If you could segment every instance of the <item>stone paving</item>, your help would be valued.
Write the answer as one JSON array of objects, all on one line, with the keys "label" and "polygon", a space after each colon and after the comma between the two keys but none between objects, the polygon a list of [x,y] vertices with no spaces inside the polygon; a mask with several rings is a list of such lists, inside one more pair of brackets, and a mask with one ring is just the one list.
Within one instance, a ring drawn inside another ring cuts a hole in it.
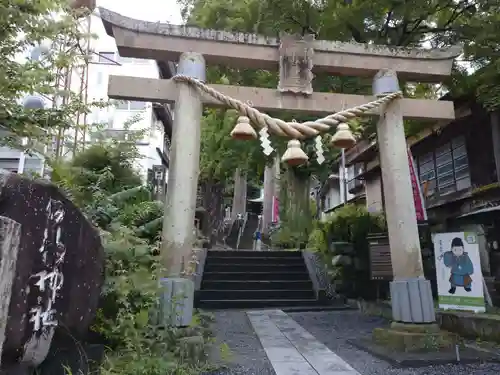
[{"label": "stone paving", "polygon": [[216,313],[216,330],[218,342],[227,344],[232,352],[228,367],[206,375],[496,375],[500,374],[500,364],[490,364],[431,366],[419,368],[395,368],[387,363],[353,347],[347,340],[369,336],[374,328],[387,323],[383,319],[365,316],[357,311],[338,311],[295,313],[285,313],[279,310],[265,310],[261,311],[221,311]]},{"label": "stone paving", "polygon": [[280,310],[270,310],[268,311],[248,312],[247,314],[254,329],[272,365],[276,375],[360,375],[356,370],[329,349],[285,313]]}]

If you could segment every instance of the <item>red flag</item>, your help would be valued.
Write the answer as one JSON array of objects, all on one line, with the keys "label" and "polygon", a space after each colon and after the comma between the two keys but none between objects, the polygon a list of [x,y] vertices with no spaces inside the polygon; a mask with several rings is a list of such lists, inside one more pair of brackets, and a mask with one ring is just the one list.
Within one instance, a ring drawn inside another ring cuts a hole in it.
[{"label": "red flag", "polygon": [[412,187],[416,213],[417,221],[427,221],[427,215],[425,207],[425,204],[422,192],[422,188],[420,184],[419,179],[417,175],[415,165],[410,148],[408,148],[408,159],[410,171],[410,175]]}]

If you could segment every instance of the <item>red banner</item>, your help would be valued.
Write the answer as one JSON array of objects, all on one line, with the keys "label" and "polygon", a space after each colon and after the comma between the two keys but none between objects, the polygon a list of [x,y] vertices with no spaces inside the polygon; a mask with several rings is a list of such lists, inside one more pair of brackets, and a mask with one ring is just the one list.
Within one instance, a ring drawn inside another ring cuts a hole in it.
[{"label": "red banner", "polygon": [[412,187],[416,213],[417,221],[427,221],[427,216],[424,199],[423,197],[422,190],[416,170],[414,161],[412,155],[411,151],[408,147],[408,160],[410,171],[410,175]]},{"label": "red banner", "polygon": [[272,222],[275,223],[279,222],[279,202],[276,196],[273,196],[273,207],[272,218]]}]

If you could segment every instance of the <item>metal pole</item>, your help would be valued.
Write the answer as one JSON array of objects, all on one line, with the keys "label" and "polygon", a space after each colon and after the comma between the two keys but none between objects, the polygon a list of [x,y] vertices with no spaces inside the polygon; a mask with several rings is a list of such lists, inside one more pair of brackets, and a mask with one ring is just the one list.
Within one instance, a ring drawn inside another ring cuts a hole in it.
[{"label": "metal pole", "polygon": [[23,174],[24,173],[25,163],[26,155],[24,151],[21,151],[19,160],[18,169],[17,173],[19,174]]},{"label": "metal pole", "polygon": [[[394,279],[390,286],[392,304],[393,318],[396,322],[409,323],[435,323],[435,315],[430,282],[424,279],[423,268],[417,222],[408,162],[406,141],[404,132],[401,100],[395,100],[382,108],[377,128],[380,160],[386,207],[386,214]],[[396,73],[389,70],[381,70],[375,77],[373,83],[374,95],[379,97],[391,93],[400,91]]]},{"label": "metal pole", "polygon": [[343,194],[343,203],[347,205],[347,196],[348,198],[347,191],[347,182],[346,169],[345,150],[343,147],[341,150],[341,162],[342,174]]},{"label": "metal pole", "polygon": [[[178,95],[175,105],[173,129],[170,156],[170,161],[163,228],[162,256],[169,276],[180,277],[191,257],[194,239],[193,235],[199,168],[200,144],[200,126],[202,115],[202,102],[197,89],[188,84],[180,83],[177,85]],[[205,82],[205,61],[201,53],[182,53],[178,67],[178,74],[190,76]]]}]

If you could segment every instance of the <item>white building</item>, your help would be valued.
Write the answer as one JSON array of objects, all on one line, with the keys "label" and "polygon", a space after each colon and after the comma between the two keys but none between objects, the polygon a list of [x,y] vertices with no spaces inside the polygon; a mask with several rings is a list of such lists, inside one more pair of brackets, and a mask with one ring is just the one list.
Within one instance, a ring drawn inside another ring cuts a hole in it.
[{"label": "white building", "polygon": [[329,177],[321,186],[319,190],[319,198],[321,218],[324,219],[336,208],[354,200],[360,198],[364,197],[358,193],[362,192],[363,182],[356,178],[362,171],[358,166],[354,165],[349,166],[344,169],[341,166],[340,159],[333,166],[331,175]]},{"label": "white building", "polygon": [[[103,108],[95,108],[86,117],[80,116],[80,124],[88,124],[85,139],[85,147],[99,139],[110,139],[125,140],[130,139],[131,132],[138,130],[142,132],[143,136],[135,141],[142,158],[136,162],[136,166],[145,180],[149,171],[154,165],[165,164],[165,157],[161,158],[159,153],[164,152],[167,156],[168,163],[168,146],[164,148],[164,123],[172,121],[168,112],[169,108],[158,104],[130,101],[116,101],[113,105]],[[150,78],[160,78],[160,68],[165,69],[166,63],[160,64],[152,60],[124,58],[117,53],[114,39],[106,34],[101,21],[98,16],[92,16],[91,23],[91,33],[98,36],[90,42],[90,59],[87,69],[87,76],[76,70],[72,72],[70,89],[75,92],[84,92],[88,102],[103,100],[107,101],[108,80],[110,75],[134,76]],[[0,167],[16,173],[26,173],[33,172],[43,176],[45,167],[44,158],[40,155],[29,155],[7,147],[0,147]],[[64,135],[62,157],[71,157],[75,137],[74,130],[70,130]],[[46,107],[53,106],[50,98],[44,99]],[[79,131],[77,143],[82,146],[82,135]],[[171,127],[167,133],[167,137],[171,136]],[[7,136],[7,133],[2,134],[0,129],[0,136]],[[25,55],[30,56],[31,50]],[[168,75],[164,71],[163,76]]]},{"label": "white building", "polygon": [[[103,109],[95,108],[87,117],[87,124],[102,124],[104,131],[94,132],[89,140],[95,140],[99,137],[106,139],[113,138],[123,140],[127,139],[131,131],[138,130],[143,131],[143,137],[137,141],[137,146],[142,157],[136,164],[145,178],[148,170],[154,165],[162,164],[157,149],[163,150],[164,139],[163,134],[163,127],[153,109],[152,103],[133,101],[119,101],[115,104]],[[98,38],[91,41],[92,59],[88,66],[87,96],[89,101],[107,100],[108,81],[110,75],[133,76],[149,78],[159,78],[159,72],[157,62],[152,60],[125,58],[121,57],[116,50],[115,40],[107,35],[99,18],[93,16],[91,30]],[[131,119],[136,119],[131,124]]]}]

